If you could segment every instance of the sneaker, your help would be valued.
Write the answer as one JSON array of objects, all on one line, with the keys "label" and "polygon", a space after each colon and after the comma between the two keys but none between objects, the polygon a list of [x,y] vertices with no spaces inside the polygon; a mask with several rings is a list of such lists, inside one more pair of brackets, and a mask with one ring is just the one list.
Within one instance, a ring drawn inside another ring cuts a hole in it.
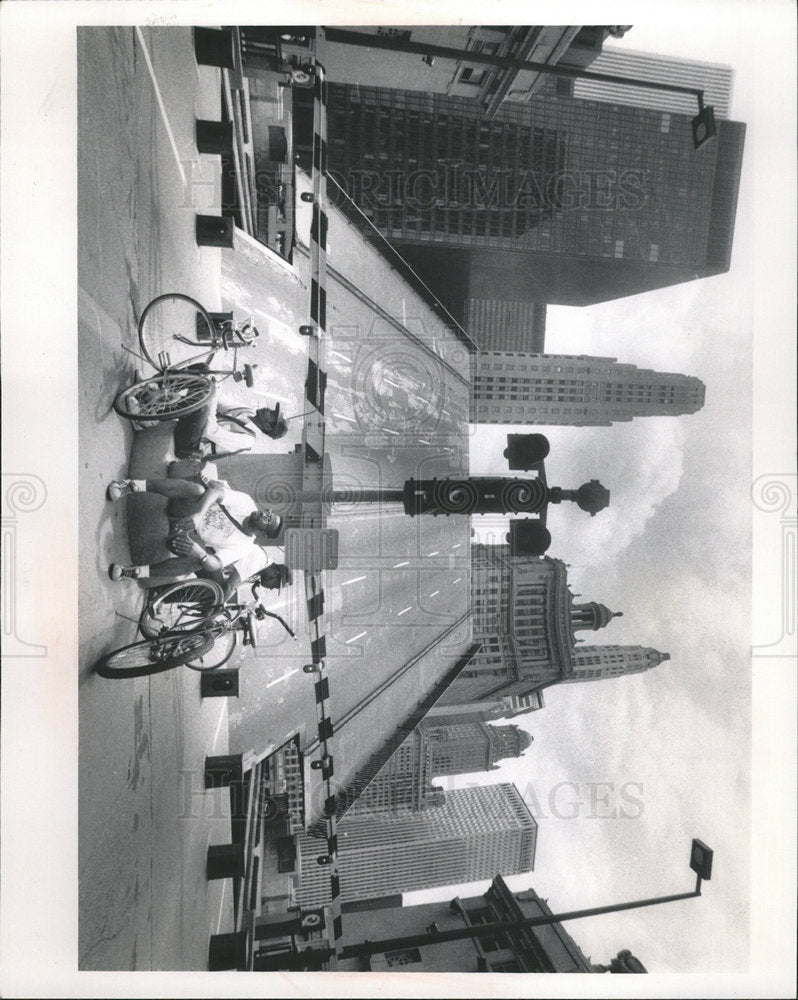
[{"label": "sneaker", "polygon": [[120,564],[112,563],[109,567],[109,575],[112,581],[117,582],[123,579],[130,579],[135,580],[139,579],[140,573],[139,568],[134,566],[124,566]]},{"label": "sneaker", "polygon": [[131,480],[127,479],[125,480],[113,481],[107,486],[106,496],[109,501],[116,501],[122,496],[138,491]]}]

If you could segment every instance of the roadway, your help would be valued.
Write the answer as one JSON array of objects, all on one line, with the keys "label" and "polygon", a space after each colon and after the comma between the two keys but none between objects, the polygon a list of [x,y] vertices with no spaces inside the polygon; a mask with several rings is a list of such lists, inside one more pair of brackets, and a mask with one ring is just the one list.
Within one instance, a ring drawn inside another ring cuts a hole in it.
[{"label": "roadway", "polygon": [[[148,300],[165,290],[192,293],[210,309],[237,307],[237,315],[253,315],[260,330],[256,394],[292,413],[303,413],[307,342],[295,332],[307,315],[307,266],[300,252],[292,269],[240,238],[234,252],[196,246],[194,213],[220,211],[213,158],[199,157],[194,146],[194,117],[217,118],[220,106],[218,70],[196,66],[188,29],[82,29],[78,34],[79,273],[80,591],[79,964],[85,969],[205,969],[208,934],[231,928],[230,889],[205,877],[205,849],[230,837],[223,795],[201,787],[204,756],[274,744],[299,731],[306,749],[316,735],[311,681],[300,668],[310,658],[301,581],[270,602],[299,629],[297,644],[264,622],[256,655],[243,656],[239,699],[200,699],[197,675],[186,670],[116,683],[95,676],[92,666],[102,652],[134,639],[142,595],[137,583],[111,584],[106,565],[130,557],[125,501],[110,506],[103,497],[107,481],[125,474],[133,438],[130,427],[112,411],[112,399],[136,369],[136,319]],[[330,231],[329,339],[324,343],[329,374],[327,443],[337,484],[398,486],[407,478],[449,474],[467,469],[467,356],[453,336],[343,220],[333,216]],[[332,715],[347,722],[336,737],[336,775],[352,773],[467,645],[468,625],[459,623],[468,608],[469,525],[456,519],[405,518],[396,511],[355,510],[341,506],[329,519],[341,532],[339,569],[326,580]],[[301,437],[301,420],[295,420],[286,439],[258,443],[264,455],[292,450]],[[402,666],[430,646],[436,647],[408,672]]]}]

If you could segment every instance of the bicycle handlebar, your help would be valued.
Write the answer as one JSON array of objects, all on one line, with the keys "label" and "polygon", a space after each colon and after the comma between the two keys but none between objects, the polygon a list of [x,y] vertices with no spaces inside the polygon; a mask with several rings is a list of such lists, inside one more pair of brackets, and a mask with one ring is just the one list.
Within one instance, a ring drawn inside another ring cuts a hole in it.
[{"label": "bicycle handlebar", "polygon": [[263,620],[267,617],[273,618],[279,622],[292,638],[296,639],[296,634],[292,629],[280,615],[274,612],[267,610],[262,604],[258,595],[260,586],[256,581],[251,588],[252,594],[255,604],[254,610],[255,616],[258,620]]}]

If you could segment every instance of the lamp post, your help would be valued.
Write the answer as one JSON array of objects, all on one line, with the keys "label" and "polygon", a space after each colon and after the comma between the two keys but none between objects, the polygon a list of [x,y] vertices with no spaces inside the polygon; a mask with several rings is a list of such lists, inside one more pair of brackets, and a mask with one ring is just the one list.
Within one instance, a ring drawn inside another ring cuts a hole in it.
[{"label": "lamp post", "polygon": [[502,56],[413,41],[392,36],[375,35],[331,27],[323,27],[326,41],[376,48],[421,55],[428,64],[436,57],[507,69],[538,72],[550,75],[598,81],[603,82],[692,95],[697,99],[698,113],[691,121],[694,148],[697,149],[716,134],[713,107],[704,105],[704,89],[654,81],[649,81],[609,74],[599,73],[557,65],[518,59],[511,56]]},{"label": "lamp post", "polygon": [[[432,924],[425,933],[358,943],[344,946],[337,954],[338,959],[365,957],[378,953],[435,944],[548,925],[598,915],[651,906],[700,896],[702,879],[707,881],[711,878],[713,852],[706,844],[694,838],[691,845],[690,866],[696,875],[696,885],[693,891],[547,915],[486,923],[447,930],[437,930]],[[332,957],[334,949],[308,949],[299,955],[306,955],[309,961],[317,961]]]}]

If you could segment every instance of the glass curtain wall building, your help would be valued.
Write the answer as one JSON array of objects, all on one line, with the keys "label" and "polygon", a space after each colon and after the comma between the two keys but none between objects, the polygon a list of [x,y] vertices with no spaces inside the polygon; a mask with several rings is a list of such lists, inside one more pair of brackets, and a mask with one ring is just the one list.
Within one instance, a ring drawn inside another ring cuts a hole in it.
[{"label": "glass curtain wall building", "polygon": [[397,247],[459,319],[466,314],[468,300],[516,301],[585,305],[723,272],[729,268],[745,128],[740,122],[718,121],[718,137],[697,151],[693,148],[689,115],[554,95],[534,97],[524,106],[505,102],[491,119],[486,119],[474,101],[443,95],[347,85],[329,85],[329,170],[367,218]]}]

